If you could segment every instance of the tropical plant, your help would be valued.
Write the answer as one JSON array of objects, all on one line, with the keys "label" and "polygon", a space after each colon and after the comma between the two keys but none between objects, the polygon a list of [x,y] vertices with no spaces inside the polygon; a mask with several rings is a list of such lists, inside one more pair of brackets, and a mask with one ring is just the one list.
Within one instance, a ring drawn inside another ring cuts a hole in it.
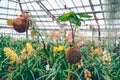
[{"label": "tropical plant", "polygon": [[80,52],[75,43],[75,39],[74,41],[75,35],[75,31],[74,33],[75,29],[74,31],[75,27],[74,28],[73,24],[77,26],[81,26],[81,21],[83,21],[82,17],[83,18],[89,18],[92,16],[85,14],[77,14],[72,11],[67,13],[66,13],[62,15],[58,16],[57,20],[59,20],[63,22],[69,21],[71,30],[72,30],[71,38],[72,40],[72,44],[68,50],[67,49],[66,55],[66,59],[68,63],[68,75],[67,80],[70,80],[71,78],[71,73],[72,75],[71,71],[72,73],[71,67],[69,63],[74,64],[79,63],[81,60],[81,56]]},{"label": "tropical plant", "polygon": [[58,16],[57,20],[61,20],[59,21],[64,22],[68,21],[70,23],[71,31],[72,29],[72,39],[73,37],[72,43],[74,43],[74,34],[76,33],[73,32],[74,30],[73,31],[74,27],[73,24],[77,26],[81,26],[83,19],[84,18],[89,18],[93,17],[87,14],[82,14],[80,13],[76,14],[75,12],[71,11],[72,12],[65,13],[59,16]]}]

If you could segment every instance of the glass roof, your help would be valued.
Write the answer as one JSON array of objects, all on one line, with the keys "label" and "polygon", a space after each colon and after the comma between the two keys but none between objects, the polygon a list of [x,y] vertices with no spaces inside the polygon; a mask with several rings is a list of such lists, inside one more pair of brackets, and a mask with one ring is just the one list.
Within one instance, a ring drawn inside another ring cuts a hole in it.
[{"label": "glass roof", "polygon": [[[16,35],[21,36],[19,35],[23,35],[26,33],[18,33],[12,29],[14,28],[12,27],[7,25],[7,23],[6,23],[8,19],[12,19],[16,18],[20,13],[21,15],[21,10],[20,5],[22,6],[22,10],[30,12],[35,20],[37,25],[38,25],[39,29],[39,30],[46,29],[50,30],[51,29],[60,29],[60,28],[59,24],[55,22],[51,16],[55,16],[53,17],[56,18],[60,15],[67,12],[74,11],[76,13],[83,13],[88,14],[92,16],[93,17],[89,19],[85,19],[85,21],[80,28],[83,32],[86,31],[90,31],[90,25],[91,25],[98,30],[99,26],[101,31],[105,31],[105,29],[107,29],[112,25],[118,25],[118,26],[114,26],[114,28],[118,28],[119,27],[119,18],[117,17],[113,19],[117,21],[116,22],[110,23],[108,23],[108,19],[109,20],[112,18],[108,18],[107,15],[110,11],[107,11],[106,9],[106,5],[110,5],[108,4],[108,0],[1,0],[0,3],[0,33],[9,34],[13,34],[13,36]],[[63,23],[59,23],[64,26]],[[66,22],[67,26],[69,26],[68,22],[67,24]]]}]

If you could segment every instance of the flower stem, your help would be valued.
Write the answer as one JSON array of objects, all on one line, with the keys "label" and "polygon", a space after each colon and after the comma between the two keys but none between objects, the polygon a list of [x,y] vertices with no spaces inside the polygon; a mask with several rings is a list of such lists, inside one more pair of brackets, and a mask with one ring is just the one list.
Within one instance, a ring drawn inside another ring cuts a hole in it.
[{"label": "flower stem", "polygon": [[74,32],[73,27],[70,20],[69,23],[70,21],[70,25],[72,32],[72,42],[74,45],[74,33],[73,30]]},{"label": "flower stem", "polygon": [[68,75],[67,80],[70,80],[70,63],[68,63]]}]

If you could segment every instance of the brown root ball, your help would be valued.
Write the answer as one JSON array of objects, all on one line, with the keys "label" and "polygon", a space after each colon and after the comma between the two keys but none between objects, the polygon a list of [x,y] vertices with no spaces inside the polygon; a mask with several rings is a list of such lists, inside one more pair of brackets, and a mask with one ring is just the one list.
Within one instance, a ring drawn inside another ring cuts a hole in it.
[{"label": "brown root ball", "polygon": [[67,63],[68,62],[72,64],[75,64],[80,62],[81,60],[81,55],[79,50],[76,45],[71,46],[67,51],[66,56]]},{"label": "brown root ball", "polygon": [[23,14],[19,15],[16,19],[14,19],[12,24],[15,30],[20,33],[27,31],[29,27],[29,19]]}]

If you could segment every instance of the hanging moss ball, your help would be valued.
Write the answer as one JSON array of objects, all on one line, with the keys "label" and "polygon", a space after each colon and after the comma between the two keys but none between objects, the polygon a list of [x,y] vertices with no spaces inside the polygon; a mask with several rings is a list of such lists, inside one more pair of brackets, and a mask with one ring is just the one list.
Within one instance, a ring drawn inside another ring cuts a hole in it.
[{"label": "hanging moss ball", "polygon": [[81,54],[79,50],[76,45],[71,46],[67,51],[66,54],[66,58],[67,62],[72,63],[70,64],[75,64],[80,62],[81,60]]},{"label": "hanging moss ball", "polygon": [[12,24],[14,28],[17,32],[22,33],[28,30],[29,26],[29,22],[30,22],[28,18],[23,14],[19,15],[16,19],[13,19],[13,23]]}]

